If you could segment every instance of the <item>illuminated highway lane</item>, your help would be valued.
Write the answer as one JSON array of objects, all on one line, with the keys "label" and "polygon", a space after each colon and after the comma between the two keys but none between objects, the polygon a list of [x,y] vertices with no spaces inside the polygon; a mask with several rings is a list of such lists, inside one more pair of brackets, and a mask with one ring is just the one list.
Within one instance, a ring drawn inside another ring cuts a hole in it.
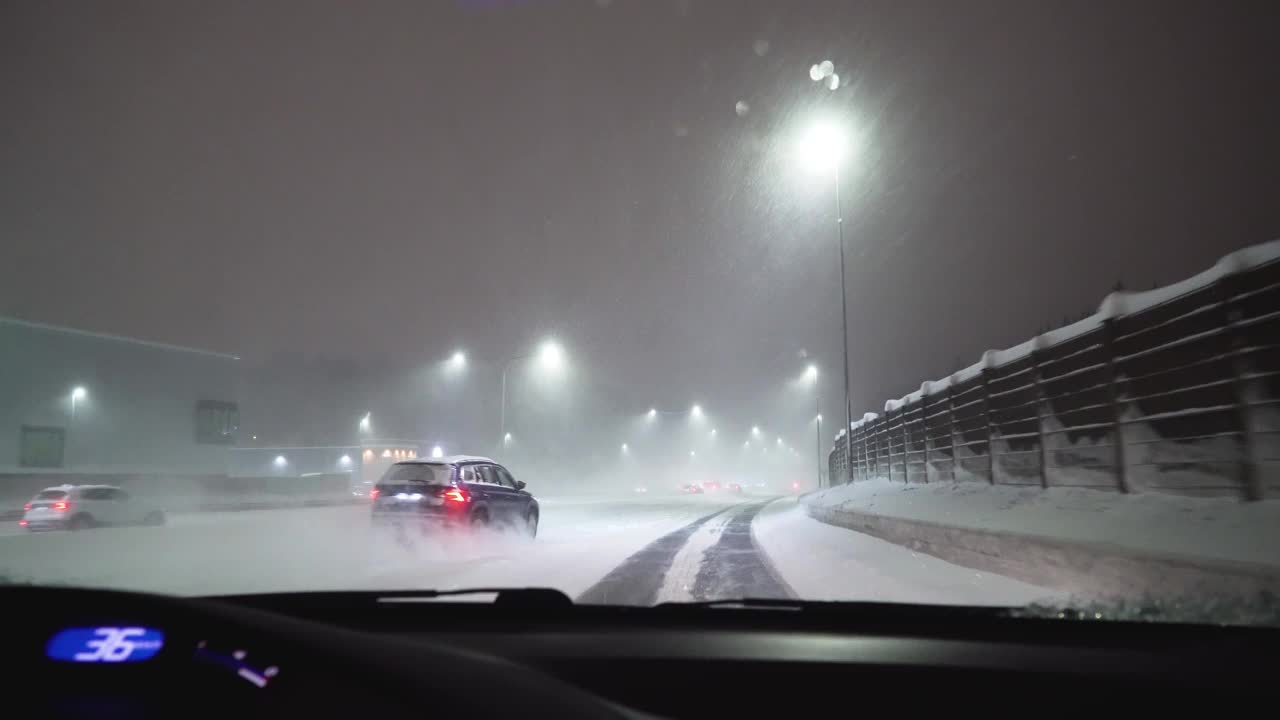
[{"label": "illuminated highway lane", "polygon": [[316,590],[551,586],[583,602],[626,604],[750,597],[1020,604],[1051,595],[1048,591],[1003,577],[960,567],[851,531],[824,525],[804,516],[793,499],[770,503],[764,498],[720,496],[674,497],[545,498],[537,540],[495,533],[413,533],[407,538],[371,525],[368,505],[281,510],[173,515],[166,527],[133,527],[31,534],[8,522],[0,539],[0,577],[10,582],[55,583],[197,595]]}]

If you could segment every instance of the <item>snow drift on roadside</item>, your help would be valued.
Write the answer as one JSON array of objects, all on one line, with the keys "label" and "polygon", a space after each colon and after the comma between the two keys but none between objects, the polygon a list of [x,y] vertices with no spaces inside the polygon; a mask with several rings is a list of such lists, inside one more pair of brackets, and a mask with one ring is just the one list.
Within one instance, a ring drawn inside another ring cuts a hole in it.
[{"label": "snow drift on roadside", "polygon": [[1200,498],[1161,494],[1125,494],[1081,488],[1031,488],[965,483],[908,484],[880,480],[869,480],[822,491],[806,497],[803,501],[837,509],[970,528],[1028,534],[1079,542],[1110,543],[1133,549],[1274,565],[1280,564],[1280,501],[1245,502],[1232,498]]},{"label": "snow drift on roadside", "polygon": [[936,604],[1020,606],[1035,602],[1051,602],[1064,596],[1061,592],[952,564],[864,534],[822,523],[807,516],[792,498],[771,503],[757,516],[752,528],[753,540],[769,560],[774,570],[800,598],[815,600],[877,601]]}]

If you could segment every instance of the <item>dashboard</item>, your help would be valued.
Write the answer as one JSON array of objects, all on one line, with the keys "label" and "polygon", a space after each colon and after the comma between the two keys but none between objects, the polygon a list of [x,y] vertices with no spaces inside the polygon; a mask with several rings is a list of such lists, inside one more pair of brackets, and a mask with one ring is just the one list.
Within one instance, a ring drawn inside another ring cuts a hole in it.
[{"label": "dashboard", "polygon": [[877,605],[842,607],[661,606],[657,608],[582,607],[563,602],[464,603],[371,593],[331,593],[187,599],[131,593],[43,588],[0,588],[10,618],[20,618],[9,647],[16,671],[8,672],[9,707],[48,717],[218,717],[364,716],[415,717],[427,714],[475,717],[700,717],[828,714],[839,711],[938,712],[969,708],[989,714],[1059,711],[1115,712],[1140,698],[1143,711],[1262,700],[1280,656],[1276,630],[1266,629],[1024,619],[989,610]]}]

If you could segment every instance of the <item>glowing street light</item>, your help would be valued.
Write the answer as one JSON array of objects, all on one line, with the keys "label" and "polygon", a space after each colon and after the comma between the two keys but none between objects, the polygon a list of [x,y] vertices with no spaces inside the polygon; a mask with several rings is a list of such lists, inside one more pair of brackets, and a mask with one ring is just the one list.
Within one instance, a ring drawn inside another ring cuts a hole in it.
[{"label": "glowing street light", "polygon": [[277,455],[272,463],[278,468],[282,468],[287,465],[287,459],[282,455]]},{"label": "glowing street light", "polygon": [[752,436],[759,437],[761,434],[760,428],[757,426],[753,426],[751,429]]},{"label": "glowing street light", "polygon": [[563,347],[553,339],[547,339],[540,344],[537,351],[532,355],[521,355],[510,358],[503,363],[501,379],[500,424],[500,434],[505,438],[507,434],[505,429],[507,376],[511,366],[514,362],[534,357],[540,369],[545,372],[555,374],[562,372],[566,364],[565,353]]},{"label": "glowing street light", "polygon": [[802,135],[797,148],[800,161],[809,170],[824,174],[837,172],[848,151],[848,141],[845,131],[830,118],[821,118],[809,126]]},{"label": "glowing street light", "polygon": [[431,451],[431,458],[436,459],[442,458],[444,454],[443,449],[438,445],[434,445]]},{"label": "glowing street light", "polygon": [[82,386],[75,386],[70,393],[70,401],[71,417],[74,418],[78,401],[82,401],[87,395],[86,389]]},{"label": "glowing street light", "polygon": [[819,373],[817,366],[814,364],[809,364],[804,371],[804,379],[811,384],[817,381]]},{"label": "glowing street light", "polygon": [[546,340],[541,345],[538,352],[538,361],[542,368],[548,371],[557,372],[563,368],[565,361],[564,350],[555,340]]},{"label": "glowing street light", "polygon": [[359,430],[364,433],[370,432],[371,426],[371,412],[367,412],[360,420],[358,426]]},{"label": "glowing street light", "polygon": [[466,369],[467,363],[467,358],[465,353],[461,350],[456,350],[450,357],[447,362],[448,369],[453,372],[460,372]]},{"label": "glowing street light", "polygon": [[650,408],[646,415],[649,420],[655,420],[658,414],[657,408]]},{"label": "glowing street light", "polygon": [[623,454],[625,454],[629,453],[629,448],[628,444],[624,442],[624,443],[621,444],[620,449]]},{"label": "glowing street light", "polygon": [[692,417],[696,419],[703,417],[703,411],[699,404],[694,404],[691,409],[690,413]]},{"label": "glowing street light", "polygon": [[[835,210],[839,256],[842,328],[842,371],[845,412],[844,432],[845,444],[844,458],[852,458],[851,423],[851,409],[849,383],[847,297],[844,238],[840,183],[840,168],[849,150],[849,143],[846,132],[832,117],[816,120],[805,132],[797,149],[800,160],[809,168],[832,177],[834,189]],[[852,462],[846,462],[846,482],[852,482]]]},{"label": "glowing street light", "polygon": [[503,437],[503,442],[504,446],[509,446],[512,441],[512,435],[510,432],[506,432]]}]

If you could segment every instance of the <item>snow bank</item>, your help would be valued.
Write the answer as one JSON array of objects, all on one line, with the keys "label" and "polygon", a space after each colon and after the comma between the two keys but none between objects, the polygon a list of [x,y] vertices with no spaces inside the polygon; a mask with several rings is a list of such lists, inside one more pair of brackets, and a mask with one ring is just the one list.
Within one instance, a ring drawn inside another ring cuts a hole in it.
[{"label": "snow bank", "polygon": [[783,499],[763,509],[753,522],[752,533],[757,547],[769,558],[774,569],[799,597],[814,600],[842,600],[945,604],[1021,606],[1034,602],[1049,602],[1063,597],[1064,593],[960,566],[864,534],[822,523],[806,515],[795,499]]},{"label": "snow bank", "polygon": [[1017,533],[1067,541],[1112,544],[1125,548],[1175,554],[1180,556],[1280,566],[1280,500],[1245,502],[1232,498],[1201,498],[1159,494],[1125,494],[1081,488],[1054,488],[995,486],[977,483],[910,484],[873,479],[808,495],[804,501],[830,508],[974,529]]}]

